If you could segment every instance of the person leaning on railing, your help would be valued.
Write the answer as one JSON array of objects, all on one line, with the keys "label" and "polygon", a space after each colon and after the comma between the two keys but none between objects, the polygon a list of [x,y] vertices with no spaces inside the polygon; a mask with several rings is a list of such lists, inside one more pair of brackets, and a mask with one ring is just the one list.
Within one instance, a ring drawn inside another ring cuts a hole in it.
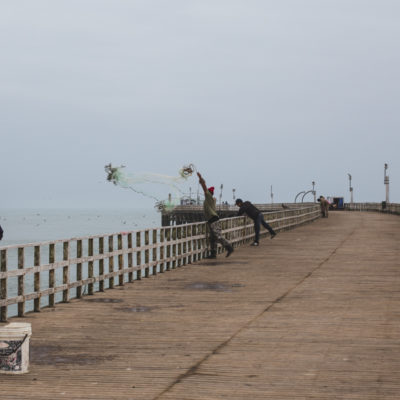
[{"label": "person leaning on railing", "polygon": [[245,214],[253,220],[254,224],[255,239],[251,246],[259,246],[260,225],[261,225],[270,232],[271,239],[275,237],[277,233],[273,229],[264,219],[263,213],[257,208],[249,201],[242,202],[242,199],[237,199],[235,204],[239,207],[238,216]]},{"label": "person leaning on railing", "polygon": [[321,209],[322,217],[328,217],[329,203],[322,195],[316,200],[321,203],[320,204]]}]

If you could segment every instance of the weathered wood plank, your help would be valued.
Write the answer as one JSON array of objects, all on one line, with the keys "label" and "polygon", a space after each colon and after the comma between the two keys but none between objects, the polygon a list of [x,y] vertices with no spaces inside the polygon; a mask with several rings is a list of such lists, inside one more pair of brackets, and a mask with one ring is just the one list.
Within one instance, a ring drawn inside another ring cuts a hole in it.
[{"label": "weathered wood plank", "polygon": [[5,376],[1,378],[1,400],[86,399],[150,399],[169,400],[252,399],[316,399],[395,400],[400,390],[400,364],[398,355],[400,298],[398,269],[400,230],[398,218],[390,215],[337,212],[327,219],[289,231],[282,232],[273,240],[261,240],[259,248],[240,246],[230,258],[220,257],[215,261],[206,260],[92,297],[85,296],[80,300],[60,305],[56,312],[45,308],[40,315],[26,314],[24,322],[32,322],[30,374],[19,376]]}]

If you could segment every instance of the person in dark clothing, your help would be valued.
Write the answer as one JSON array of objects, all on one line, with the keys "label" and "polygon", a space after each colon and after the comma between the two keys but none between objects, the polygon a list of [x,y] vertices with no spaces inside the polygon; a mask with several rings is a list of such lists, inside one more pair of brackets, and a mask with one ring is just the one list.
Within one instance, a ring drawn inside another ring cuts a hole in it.
[{"label": "person in dark clothing", "polygon": [[0,225],[0,241],[3,237],[3,230]]},{"label": "person in dark clothing", "polygon": [[243,202],[242,199],[237,199],[235,204],[239,207],[238,216],[245,214],[252,219],[253,219],[254,223],[255,239],[252,246],[258,246],[259,244],[260,224],[269,231],[271,235],[271,240],[276,236],[276,232],[272,228],[266,221],[265,223],[264,217],[261,211],[256,208],[251,202],[247,201]]}]

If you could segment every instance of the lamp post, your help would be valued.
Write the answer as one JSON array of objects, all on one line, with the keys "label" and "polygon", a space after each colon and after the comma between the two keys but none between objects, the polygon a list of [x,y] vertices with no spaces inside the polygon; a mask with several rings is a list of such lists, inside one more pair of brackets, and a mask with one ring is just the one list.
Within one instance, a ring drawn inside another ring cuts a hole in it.
[{"label": "lamp post", "polygon": [[386,172],[388,168],[388,164],[386,162],[384,165],[384,183],[386,187],[386,204],[389,204],[389,177],[386,173]]},{"label": "lamp post", "polygon": [[316,203],[316,196],[315,185],[315,181],[312,181],[312,187],[314,199],[314,203]]},{"label": "lamp post", "polygon": [[235,193],[236,189],[234,188],[232,189],[233,197],[233,204],[235,204]]},{"label": "lamp post", "polygon": [[220,199],[219,198],[220,202],[220,206],[222,203],[222,196],[223,184],[221,184],[220,187],[220,193],[219,197]]},{"label": "lamp post", "polygon": [[270,194],[271,200],[271,204],[273,204],[273,198],[274,196],[273,191],[273,187],[271,184],[270,189]]},{"label": "lamp post", "polygon": [[349,183],[350,199],[350,203],[353,204],[353,188],[351,184],[352,177],[351,174],[348,173]]}]

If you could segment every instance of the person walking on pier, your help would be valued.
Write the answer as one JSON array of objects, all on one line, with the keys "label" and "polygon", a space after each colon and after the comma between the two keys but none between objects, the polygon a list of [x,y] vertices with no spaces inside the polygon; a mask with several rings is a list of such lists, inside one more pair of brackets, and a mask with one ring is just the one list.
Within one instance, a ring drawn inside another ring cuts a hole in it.
[{"label": "person walking on pier", "polygon": [[210,238],[211,254],[206,258],[216,258],[217,254],[217,243],[222,244],[227,251],[226,257],[229,257],[234,250],[232,244],[227,241],[222,235],[221,231],[221,227],[218,215],[216,211],[216,201],[213,195],[214,191],[214,187],[207,188],[206,183],[204,179],[198,171],[199,182],[204,191],[205,199],[203,204],[204,212],[207,223],[210,233]]},{"label": "person walking on pier", "polygon": [[324,217],[328,218],[329,202],[321,195],[318,199],[317,201],[320,202],[321,212],[322,213],[322,217]]},{"label": "person walking on pier", "polygon": [[257,208],[249,201],[245,201],[244,203],[242,199],[237,199],[235,204],[239,207],[238,216],[245,214],[252,219],[253,219],[254,223],[255,239],[251,246],[259,246],[260,225],[261,225],[268,230],[270,234],[272,240],[276,236],[276,232],[273,229],[264,219],[263,213]]}]

